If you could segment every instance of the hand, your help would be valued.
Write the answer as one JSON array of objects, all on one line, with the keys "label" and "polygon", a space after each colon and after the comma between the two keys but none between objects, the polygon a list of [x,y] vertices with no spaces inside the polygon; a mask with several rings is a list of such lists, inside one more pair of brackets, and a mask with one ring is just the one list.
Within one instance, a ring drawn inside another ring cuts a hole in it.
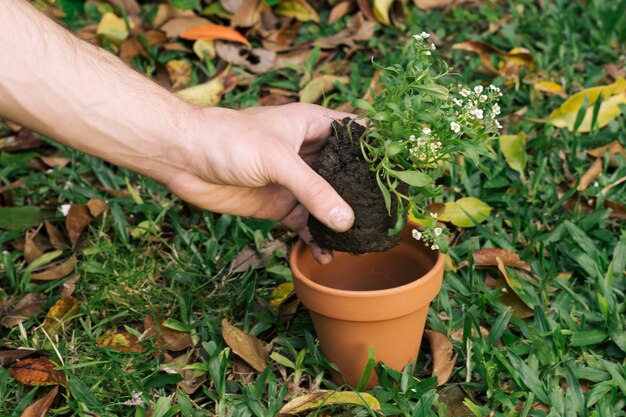
[{"label": "hand", "polygon": [[310,168],[331,132],[331,121],[351,115],[308,104],[291,104],[277,107],[259,107],[238,111],[223,109],[206,109],[201,111],[196,123],[191,122],[188,134],[192,139],[186,147],[188,170],[170,173],[166,185],[182,199],[207,210],[253,217],[278,220],[299,234],[304,241],[311,246],[314,255],[320,263],[329,263],[333,254],[323,251],[314,243],[306,225],[309,212],[332,229],[344,231],[352,226],[354,215],[351,209],[328,183]]}]

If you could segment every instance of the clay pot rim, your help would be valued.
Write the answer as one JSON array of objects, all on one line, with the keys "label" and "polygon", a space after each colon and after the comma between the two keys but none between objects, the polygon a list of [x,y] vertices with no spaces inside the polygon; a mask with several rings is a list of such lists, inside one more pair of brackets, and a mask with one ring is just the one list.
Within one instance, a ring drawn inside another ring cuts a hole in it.
[{"label": "clay pot rim", "polygon": [[298,240],[290,255],[290,265],[298,280],[307,286],[319,292],[324,294],[349,298],[367,298],[388,296],[409,291],[424,286],[430,285],[433,280],[437,279],[437,271],[443,269],[445,260],[444,256],[439,250],[436,262],[432,266],[424,275],[418,277],[410,283],[395,287],[378,290],[371,290],[355,291],[338,289],[321,285],[308,278],[300,269],[297,260],[297,255],[306,245],[302,240]]}]

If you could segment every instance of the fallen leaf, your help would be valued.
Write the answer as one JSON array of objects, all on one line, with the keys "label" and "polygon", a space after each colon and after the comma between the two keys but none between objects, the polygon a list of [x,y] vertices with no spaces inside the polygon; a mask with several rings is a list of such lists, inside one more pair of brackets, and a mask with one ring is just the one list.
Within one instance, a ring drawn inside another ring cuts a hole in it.
[{"label": "fallen leaf", "polygon": [[22,129],[16,135],[0,139],[0,152],[13,152],[34,149],[44,145],[46,143],[40,139],[29,129]]},{"label": "fallen leaf", "polygon": [[519,173],[523,182],[525,181],[525,176],[524,172],[526,167],[527,157],[526,148],[526,136],[524,132],[521,132],[517,135],[500,135],[499,140],[500,148],[504,156],[507,163],[511,168]]},{"label": "fallen leaf", "polygon": [[496,281],[497,288],[502,288],[499,298],[505,304],[511,307],[513,317],[520,318],[524,318],[531,317],[534,313],[531,307],[522,297],[520,293],[521,284],[517,279],[509,274],[503,261],[499,258],[497,258],[498,268],[502,275],[503,276]]},{"label": "fallen leaf", "polygon": [[596,158],[592,164],[585,173],[581,176],[579,184],[577,190],[582,191],[586,190],[590,184],[596,180],[601,174],[603,170],[603,164],[601,158]]},{"label": "fallen leaf", "polygon": [[180,90],[175,94],[181,98],[181,99],[194,104],[205,107],[212,106],[217,106],[221,100],[224,90],[224,84],[221,77],[218,76],[205,83],[190,87]]},{"label": "fallen leaf", "polygon": [[293,415],[301,413],[310,410],[316,409],[322,406],[342,404],[352,404],[362,406],[366,406],[375,411],[381,411],[380,402],[372,395],[364,392],[344,391],[345,392],[335,391],[321,390],[314,393],[302,395],[292,399],[280,409],[279,415],[284,415],[288,414]]},{"label": "fallen leaf", "polygon": [[173,90],[177,90],[187,86],[191,81],[192,66],[188,61],[184,60],[169,60],[166,65],[166,69],[169,75]]},{"label": "fallen leaf", "polygon": [[242,65],[249,69],[255,73],[264,73],[274,68],[276,57],[276,53],[262,48],[257,48],[251,49],[225,42],[216,42],[216,51],[218,56],[225,61],[229,62],[236,65]]},{"label": "fallen leaf", "polygon": [[25,229],[40,224],[49,214],[38,207],[30,206],[20,206],[18,207],[0,207],[0,229],[16,230]]},{"label": "fallen leaf", "polygon": [[269,304],[274,310],[278,310],[283,303],[292,295],[294,294],[294,289],[293,282],[284,282],[277,286],[272,292],[270,298]]},{"label": "fallen leaf", "polygon": [[[129,34],[126,21],[113,13],[107,12],[102,17],[97,27],[96,34],[104,37],[113,43],[117,45],[121,44],[128,36]],[[129,22],[129,26],[133,26],[132,22]]]},{"label": "fallen leaf", "polygon": [[[462,343],[463,341],[464,331],[463,327],[450,332],[450,339]],[[480,334],[483,340],[486,340],[489,334],[489,330],[482,326],[479,326]],[[471,337],[477,337],[478,335],[477,331],[472,327],[471,333]]]},{"label": "fallen leaf", "polygon": [[122,10],[127,14],[133,16],[138,16],[141,11],[141,8],[137,1],[138,0],[107,0],[112,4]]},{"label": "fallen leaf", "polygon": [[262,342],[255,337],[244,332],[236,327],[231,325],[226,319],[222,319],[222,336],[227,344],[232,350],[232,351],[259,372],[262,372],[267,366],[267,352]]},{"label": "fallen leaf", "polygon": [[608,75],[615,80],[619,78],[626,78],[626,68],[623,63],[619,64],[607,64],[604,68]]},{"label": "fallen leaf", "polygon": [[39,351],[32,349],[12,349],[10,350],[0,350],[0,367],[6,367],[18,360]]},{"label": "fallen leaf", "polygon": [[[531,270],[530,266],[525,262],[519,258],[517,254],[508,250],[496,248],[490,248],[486,249],[482,249],[473,253],[472,256],[474,259],[474,265],[477,267],[494,266],[498,266],[498,257],[504,265],[516,267],[526,270],[530,272]],[[465,260],[458,264],[459,269],[468,265],[468,261]]]},{"label": "fallen leaf", "polygon": [[328,24],[331,25],[348,14],[352,6],[350,1],[342,1],[333,6],[330,12],[328,19]]},{"label": "fallen leaf", "polygon": [[119,332],[112,330],[106,330],[104,334],[96,339],[97,347],[109,349],[120,352],[129,352],[140,353],[144,351],[143,347],[136,336],[127,332]]},{"label": "fallen leaf", "polygon": [[456,7],[468,3],[477,3],[477,0],[413,0],[413,4],[418,8],[423,10],[427,10],[442,9],[452,6]]},{"label": "fallen leaf", "polygon": [[626,151],[618,140],[615,140],[610,143],[606,145],[587,151],[587,154],[592,157],[599,158],[603,158],[608,151],[610,157],[609,162],[609,166],[615,167],[619,164],[615,155],[620,155],[626,158]]},{"label": "fallen leaf", "polygon": [[64,330],[66,324],[79,313],[79,302],[76,298],[69,296],[58,300],[50,309],[43,324],[43,328],[51,335],[56,334],[59,329]]},{"label": "fallen leaf", "polygon": [[602,94],[603,99],[597,117],[597,127],[601,128],[607,125],[612,120],[619,116],[621,112],[619,105],[626,103],[626,80],[623,78],[619,78],[612,84],[605,86],[594,87],[580,91],[569,98],[550,114],[547,121],[557,127],[562,128],[566,128],[571,131],[573,130],[578,114],[586,100],[587,106],[583,120],[578,129],[578,132],[585,133],[591,131],[591,123],[593,118],[594,104]]},{"label": "fallen leaf", "polygon": [[320,22],[320,18],[318,14],[312,6],[308,4],[306,0],[281,0],[277,7],[273,11],[278,15],[294,18],[302,22],[312,21],[318,23]]},{"label": "fallen leaf", "polygon": [[38,315],[42,310],[42,305],[48,299],[44,294],[36,293],[28,293],[9,310],[0,321],[0,325],[9,328],[16,326],[25,321]]},{"label": "fallen leaf", "polygon": [[358,48],[358,44],[355,42],[364,41],[369,41],[374,35],[377,25],[375,21],[369,21],[364,19],[362,14],[356,14],[348,21],[346,29],[342,30],[331,36],[323,38],[319,38],[314,41],[314,45],[324,49],[334,49],[341,45],[345,45],[352,51]]},{"label": "fallen leaf", "polygon": [[153,318],[152,314],[148,313],[144,320],[144,326],[149,337],[157,337],[156,345],[157,345],[171,351],[179,351],[185,349],[194,345],[190,335],[186,332],[177,331],[164,326],[163,324],[164,320],[160,317],[156,317],[157,321]]},{"label": "fallen leaf", "polygon": [[22,187],[25,183],[25,179],[21,178],[17,180],[5,185],[0,186],[0,195],[1,195],[6,192]]},{"label": "fallen leaf", "polygon": [[474,417],[475,415],[464,403],[467,394],[457,385],[452,385],[452,386],[441,388],[438,392],[438,402],[446,405],[446,412],[445,416],[456,417]]},{"label": "fallen leaf", "polygon": [[219,2],[225,10],[232,14],[236,13],[243,4],[245,0],[220,0]]},{"label": "fallen leaf", "polygon": [[42,242],[40,235],[36,235],[32,237],[27,237],[24,244],[24,258],[28,264],[30,264],[42,256],[48,247],[47,243]]},{"label": "fallen leaf", "polygon": [[128,63],[137,56],[143,56],[149,59],[150,55],[149,52],[139,38],[143,38],[147,44],[152,46],[165,44],[167,41],[167,37],[164,32],[157,30],[150,30],[145,32],[130,36],[122,44],[121,43],[119,57]]},{"label": "fallen leaf", "polygon": [[452,356],[453,352],[453,348],[452,344],[447,336],[441,333],[431,330],[426,330],[425,332],[428,336],[433,362],[433,370],[432,375],[438,378],[438,386],[445,384],[449,379],[452,373],[458,354]]},{"label": "fallen leaf", "polygon": [[68,246],[63,236],[59,230],[46,219],[44,223],[48,237],[53,248],[58,250],[62,250],[68,247]]},{"label": "fallen leaf", "polygon": [[211,40],[198,40],[194,42],[193,51],[199,59],[204,60],[211,60],[216,57],[215,42]]},{"label": "fallen leaf", "polygon": [[387,26],[391,25],[391,21],[389,15],[391,7],[393,3],[393,0],[373,0],[373,13],[377,21]]},{"label": "fallen leaf", "polygon": [[172,39],[180,37],[181,34],[193,28],[211,24],[209,20],[205,18],[194,16],[185,16],[181,17],[178,17],[170,20],[159,28],[164,32],[168,38]]},{"label": "fallen leaf", "polygon": [[534,84],[533,87],[534,90],[553,95],[557,95],[564,98],[567,98],[567,95],[562,85],[549,81],[539,81]]},{"label": "fallen leaf", "polygon": [[301,22],[295,19],[287,19],[287,22],[283,26],[276,30],[272,31],[263,38],[263,46],[265,49],[277,52],[290,50],[292,49],[292,45],[297,38],[302,24]]},{"label": "fallen leaf", "polygon": [[52,265],[41,271],[37,272],[33,272],[31,275],[31,280],[40,281],[50,281],[55,280],[66,277],[73,272],[76,265],[76,255],[73,255],[64,261],[58,262]]},{"label": "fallen leaf", "polygon": [[82,232],[87,225],[93,220],[93,216],[91,215],[87,206],[80,204],[72,204],[66,217],[66,228],[68,232],[69,238],[73,246],[75,246],[79,239]]},{"label": "fallen leaf", "polygon": [[259,253],[252,245],[246,245],[232,260],[229,267],[231,273],[238,273],[247,271],[250,268],[256,269],[263,268],[268,264],[272,256],[278,252],[284,254],[288,253],[287,246],[283,241],[277,240],[274,240],[267,242]]},{"label": "fallen leaf", "polygon": [[93,198],[88,201],[87,206],[88,210],[92,217],[97,217],[106,212],[109,208],[108,204],[101,200],[99,199]]},{"label": "fallen leaf", "polygon": [[44,396],[35,402],[31,404],[25,409],[21,415],[21,417],[46,417],[49,408],[58,394],[58,385],[57,385]]},{"label": "fallen leaf", "polygon": [[14,379],[23,384],[34,386],[40,386],[60,384],[65,386],[66,380],[66,375],[61,371],[55,370],[59,365],[47,358],[26,358],[16,362],[9,367],[9,372]]},{"label": "fallen leaf", "polygon": [[250,27],[254,26],[259,23],[261,16],[262,4],[261,0],[244,0],[240,7],[238,7],[231,20],[231,25],[235,27]]},{"label": "fallen leaf", "polygon": [[[493,75],[499,75],[505,77],[508,82],[513,82],[517,83],[519,74],[522,68],[533,69],[535,64],[532,54],[526,48],[514,48],[507,52],[501,50],[488,43],[480,41],[465,41],[453,45],[453,49],[462,50],[478,54],[487,71]],[[491,62],[490,55],[496,55],[499,59],[498,66],[496,69]]]},{"label": "fallen leaf", "polygon": [[306,85],[300,92],[300,102],[307,103],[314,103],[327,93],[335,89],[335,83],[338,83],[346,85],[349,83],[349,77],[345,76],[339,76],[327,74],[323,74],[316,77],[309,81]]},{"label": "fallen leaf", "polygon": [[181,38],[189,40],[223,40],[241,43],[251,48],[250,42],[242,35],[234,29],[224,26],[213,24],[206,24],[199,26],[193,27],[180,34]]},{"label": "fallen leaf", "polygon": [[74,293],[77,281],[81,278],[78,274],[77,276],[71,278],[65,281],[62,285],[59,291],[58,295],[63,298],[64,297],[68,297],[72,295]]},{"label": "fallen leaf", "polygon": [[49,167],[54,168],[62,168],[68,165],[71,160],[68,158],[58,157],[54,157],[40,156],[39,159],[45,164]]},{"label": "fallen leaf", "polygon": [[283,105],[289,103],[296,102],[297,98],[289,95],[277,94],[269,94],[259,99],[258,104],[261,106],[272,106]]},{"label": "fallen leaf", "polygon": [[619,219],[626,219],[626,209],[623,204],[613,200],[605,199],[604,204],[605,208],[609,208],[611,211],[610,218]]},{"label": "fallen leaf", "polygon": [[445,222],[450,222],[459,227],[467,228],[475,226],[474,221],[467,214],[471,215],[478,223],[482,223],[490,215],[491,207],[475,197],[465,197],[453,202],[449,202],[445,204],[445,209],[441,215],[439,215],[438,220]]}]

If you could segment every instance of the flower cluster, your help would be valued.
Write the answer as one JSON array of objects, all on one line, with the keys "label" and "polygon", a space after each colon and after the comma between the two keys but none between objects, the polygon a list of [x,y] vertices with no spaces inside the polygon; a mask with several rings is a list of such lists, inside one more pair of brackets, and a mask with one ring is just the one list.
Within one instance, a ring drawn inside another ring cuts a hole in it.
[{"label": "flower cluster", "polygon": [[[501,111],[498,102],[501,93],[499,87],[478,85],[471,88],[453,83],[446,64],[435,56],[436,47],[428,33],[423,32],[413,36],[405,46],[399,63],[385,67],[373,63],[374,67],[380,71],[379,82],[380,91],[371,104],[360,99],[354,102],[355,107],[365,110],[361,117],[368,121],[366,133],[360,140],[363,156],[375,174],[390,215],[396,214],[398,221],[390,233],[400,232],[409,214],[419,222],[420,228],[415,230],[414,237],[422,241],[433,249],[446,250],[445,231],[437,224],[436,213],[430,213],[428,207],[431,200],[442,194],[442,187],[436,185],[435,180],[445,174],[447,163],[453,163],[457,155],[466,155],[468,160],[478,165],[478,156],[489,152],[488,139],[496,136],[500,127],[497,118]],[[397,213],[390,213],[393,206],[397,207]]]}]

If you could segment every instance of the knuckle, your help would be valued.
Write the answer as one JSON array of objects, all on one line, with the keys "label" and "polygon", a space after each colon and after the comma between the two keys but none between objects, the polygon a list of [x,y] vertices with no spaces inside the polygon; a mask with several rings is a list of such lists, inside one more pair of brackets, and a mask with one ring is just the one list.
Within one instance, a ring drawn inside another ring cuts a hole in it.
[{"label": "knuckle", "polygon": [[324,180],[319,179],[315,179],[310,181],[306,184],[306,191],[309,198],[313,200],[323,197],[327,190],[327,185]]}]

